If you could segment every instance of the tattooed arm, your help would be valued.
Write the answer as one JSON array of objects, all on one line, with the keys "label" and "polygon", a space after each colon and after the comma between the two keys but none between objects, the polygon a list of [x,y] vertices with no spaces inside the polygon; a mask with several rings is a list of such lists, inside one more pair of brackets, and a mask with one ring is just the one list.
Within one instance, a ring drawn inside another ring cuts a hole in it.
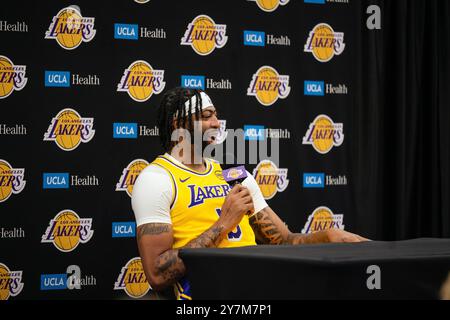
[{"label": "tattooed arm", "polygon": [[295,245],[300,244],[315,243],[338,242],[356,242],[365,241],[369,240],[358,235],[347,232],[343,230],[335,229],[331,229],[317,232],[310,234],[300,234],[291,232],[286,225],[270,207],[266,207],[250,218],[250,224],[255,234],[257,241],[262,244],[272,244],[276,245],[285,244],[290,244]]},{"label": "tattooed arm", "polygon": [[[183,261],[179,258],[177,249],[172,249],[173,241],[173,233],[171,224],[157,223],[149,223],[138,227],[137,234],[138,247],[147,279],[154,290],[159,291],[173,284],[185,274],[185,267]],[[223,235],[223,227],[217,224],[206,231],[197,238],[189,242],[184,248],[194,248],[215,247],[220,241]]]},{"label": "tattooed arm", "polygon": [[[173,284],[185,274],[186,270],[184,263],[178,256],[178,249],[172,249],[173,245],[173,232],[171,224],[157,223],[149,223],[138,226],[137,236],[138,247],[146,276],[153,289],[159,291]],[[240,185],[235,185],[227,196],[222,207],[222,214],[215,224],[199,236],[185,245],[184,248],[196,248],[217,247],[220,242],[241,220],[245,213],[253,210],[253,205],[249,191]]]}]

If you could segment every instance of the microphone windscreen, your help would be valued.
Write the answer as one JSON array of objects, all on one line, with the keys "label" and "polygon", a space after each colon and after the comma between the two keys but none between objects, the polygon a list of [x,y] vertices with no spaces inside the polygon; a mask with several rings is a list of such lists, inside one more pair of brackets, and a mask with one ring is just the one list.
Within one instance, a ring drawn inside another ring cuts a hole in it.
[{"label": "microphone windscreen", "polygon": [[242,164],[241,166],[233,167],[222,171],[222,174],[226,182],[232,186],[233,186],[238,183],[242,183],[247,177],[247,173],[244,166]]}]

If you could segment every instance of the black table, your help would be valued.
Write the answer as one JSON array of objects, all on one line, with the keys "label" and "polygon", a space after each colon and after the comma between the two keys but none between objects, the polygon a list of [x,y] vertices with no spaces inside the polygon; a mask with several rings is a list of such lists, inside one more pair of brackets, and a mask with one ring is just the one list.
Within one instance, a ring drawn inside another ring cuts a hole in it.
[{"label": "black table", "polygon": [[[440,289],[450,270],[450,239],[415,239],[406,241],[388,242],[375,241],[360,243],[321,244],[294,246],[275,246],[261,245],[250,247],[219,249],[215,248],[195,249],[181,249],[180,255],[187,267],[187,274],[190,281],[193,299],[438,299]],[[373,264],[380,268],[380,278],[381,289],[368,289],[367,282],[373,287],[375,283],[373,269],[367,270]]]}]

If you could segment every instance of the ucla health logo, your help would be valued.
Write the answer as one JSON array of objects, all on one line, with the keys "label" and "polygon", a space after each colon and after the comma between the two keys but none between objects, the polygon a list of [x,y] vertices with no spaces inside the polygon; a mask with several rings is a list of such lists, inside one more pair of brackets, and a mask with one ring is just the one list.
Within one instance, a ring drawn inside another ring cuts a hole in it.
[{"label": "ucla health logo", "polygon": [[181,86],[185,88],[196,89],[200,89],[205,90],[205,76],[181,75]]},{"label": "ucla health logo", "polygon": [[288,96],[290,92],[289,81],[289,75],[279,75],[277,71],[273,68],[269,66],[261,66],[253,76],[247,91],[247,96],[255,96],[259,103],[265,106],[269,106],[275,103],[279,98],[284,99]]},{"label": "ucla health logo", "polygon": [[112,225],[112,237],[114,238],[135,237],[136,233],[136,223],[134,222],[113,222]]},{"label": "ucla health logo", "polygon": [[265,45],[265,32],[255,31],[250,31],[244,30],[244,45],[249,46],[260,46],[264,47]]},{"label": "ucla health logo", "polygon": [[14,91],[18,91],[22,90],[25,86],[27,82],[28,78],[26,76],[26,65],[14,65],[12,61],[8,58],[6,56],[0,55],[0,99],[6,98]]},{"label": "ucla health logo", "polygon": [[74,6],[70,6],[62,9],[54,17],[48,29],[45,34],[45,39],[56,39],[57,43],[63,48],[68,50],[72,50],[78,47],[83,42],[88,42],[92,40],[96,33],[94,26],[95,18],[91,17],[82,17],[79,9]]},{"label": "ucla health logo", "polygon": [[26,184],[24,177],[25,169],[23,168],[14,168],[5,160],[0,159],[0,203],[5,201],[13,194],[18,194],[23,191]]},{"label": "ucla health logo", "polygon": [[304,95],[317,96],[324,96],[325,92],[324,91],[324,81],[309,81],[305,80],[304,83]]},{"label": "ucla health logo", "polygon": [[325,181],[325,177],[324,173],[304,173],[303,176],[303,187],[306,188],[324,188],[325,184],[324,179]]},{"label": "ucla health logo", "polygon": [[75,109],[67,108],[60,111],[52,120],[47,131],[44,135],[44,141],[54,141],[60,149],[67,151],[71,151],[77,148],[82,142],[85,143],[91,141],[94,136],[95,132],[93,128],[94,122],[94,118],[83,118]]},{"label": "ucla health logo", "polygon": [[226,35],[226,30],[227,26],[224,24],[216,24],[212,18],[206,15],[197,15],[188,26],[183,37],[182,36],[180,45],[189,45],[198,54],[203,56],[208,55],[214,51],[214,49],[224,47],[227,42],[228,38]]},{"label": "ucla health logo", "polygon": [[134,40],[138,40],[139,36],[138,33],[138,25],[136,24],[123,24],[115,23],[114,26],[114,37],[115,39]]},{"label": "ucla health logo", "polygon": [[11,297],[15,297],[15,296],[19,295],[23,288],[24,284],[22,281],[22,277],[23,271],[12,271],[4,264],[0,262],[0,300],[7,300]]},{"label": "ucla health logo", "polygon": [[321,154],[325,154],[329,152],[333,147],[338,147],[344,142],[343,123],[334,123],[332,119],[326,115],[318,115],[310,125],[308,130],[303,138],[303,144],[308,145],[312,145],[315,150]]},{"label": "ucla health logo", "polygon": [[255,140],[260,141],[265,140],[265,127],[260,125],[244,125],[244,139],[246,140],[253,141]]},{"label": "ucla health logo", "polygon": [[253,171],[253,175],[255,179],[258,184],[263,195],[266,200],[273,198],[277,192],[282,192],[288,187],[289,181],[287,178],[288,169],[282,169],[277,167],[272,161],[268,160],[262,160],[256,167]]},{"label": "ucla health logo", "polygon": [[290,0],[247,0],[250,1],[256,1],[257,4],[260,9],[266,12],[272,12],[276,10],[280,5],[282,6],[286,5],[289,1]]},{"label": "ucla health logo", "polygon": [[68,189],[69,187],[69,173],[44,173],[43,176],[43,189]]},{"label": "ucla health logo", "polygon": [[125,70],[120,82],[117,86],[117,92],[127,92],[132,99],[138,102],[146,102],[152,95],[161,93],[165,86],[164,77],[164,70],[159,70],[153,69],[151,65],[145,61],[141,60],[137,60],[130,64],[130,66]]},{"label": "ucla health logo", "polygon": [[303,173],[303,188],[325,188],[325,186],[329,187],[338,186],[345,186],[348,184],[346,175],[337,175],[339,176],[326,175],[323,173]]},{"label": "ucla health logo", "polygon": [[141,171],[146,168],[150,164],[146,160],[140,159],[136,159],[129,163],[127,167],[123,169],[122,174],[119,181],[116,185],[116,191],[125,191],[131,198],[134,184]]},{"label": "ucla health logo", "polygon": [[124,290],[129,297],[134,298],[140,298],[144,296],[151,288],[146,278],[140,257],[136,257],[129,260],[124,267],[122,267],[121,271],[114,285],[114,290]]},{"label": "ucla health logo", "polygon": [[304,47],[304,52],[308,52],[312,53],[315,59],[320,62],[327,62],[331,60],[335,55],[339,55],[345,50],[344,36],[344,32],[335,32],[329,24],[323,23],[319,23],[310,31],[309,36],[306,43]]},{"label": "ucla health logo", "polygon": [[136,139],[138,134],[138,130],[137,123],[113,123],[113,138],[118,139]]},{"label": "ucla health logo", "polygon": [[331,229],[344,229],[343,218],[343,214],[334,214],[328,207],[322,206],[315,209],[311,215],[309,215],[308,220],[305,225],[301,232],[304,234]]},{"label": "ucla health logo", "polygon": [[70,72],[68,71],[45,71],[45,80],[44,78],[45,83],[45,87],[70,87]]},{"label": "ucla health logo", "polygon": [[76,249],[80,243],[86,244],[92,237],[94,232],[92,229],[92,218],[80,218],[77,213],[69,209],[66,209],[59,212],[54,218],[50,220],[49,225],[46,230],[41,239],[41,243],[52,243],[59,251],[66,252],[70,252]]},{"label": "ucla health logo", "polygon": [[81,268],[77,265],[71,265],[66,268],[66,273],[56,274],[41,274],[40,290],[71,290],[76,289],[78,290],[87,285],[96,285],[96,279],[93,275],[81,277]]}]

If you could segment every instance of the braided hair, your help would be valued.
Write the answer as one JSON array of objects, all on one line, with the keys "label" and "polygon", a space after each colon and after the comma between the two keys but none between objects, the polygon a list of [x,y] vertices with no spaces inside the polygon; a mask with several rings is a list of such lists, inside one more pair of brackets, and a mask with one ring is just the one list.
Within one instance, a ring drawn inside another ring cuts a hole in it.
[{"label": "braided hair", "polygon": [[[189,124],[188,127],[193,129],[192,111],[193,109],[198,120],[201,111],[202,105],[200,93],[203,91],[199,89],[192,89],[180,87],[175,87],[175,88],[168,90],[163,96],[158,110],[157,123],[159,129],[161,145],[166,152],[170,152],[174,145],[174,141],[171,141],[172,132],[174,131],[173,120],[175,119],[179,127],[183,128],[187,128],[186,124]],[[189,100],[189,112],[186,114],[185,102]],[[189,99],[195,95],[196,97],[196,102],[194,107],[192,104],[192,100]]]}]

